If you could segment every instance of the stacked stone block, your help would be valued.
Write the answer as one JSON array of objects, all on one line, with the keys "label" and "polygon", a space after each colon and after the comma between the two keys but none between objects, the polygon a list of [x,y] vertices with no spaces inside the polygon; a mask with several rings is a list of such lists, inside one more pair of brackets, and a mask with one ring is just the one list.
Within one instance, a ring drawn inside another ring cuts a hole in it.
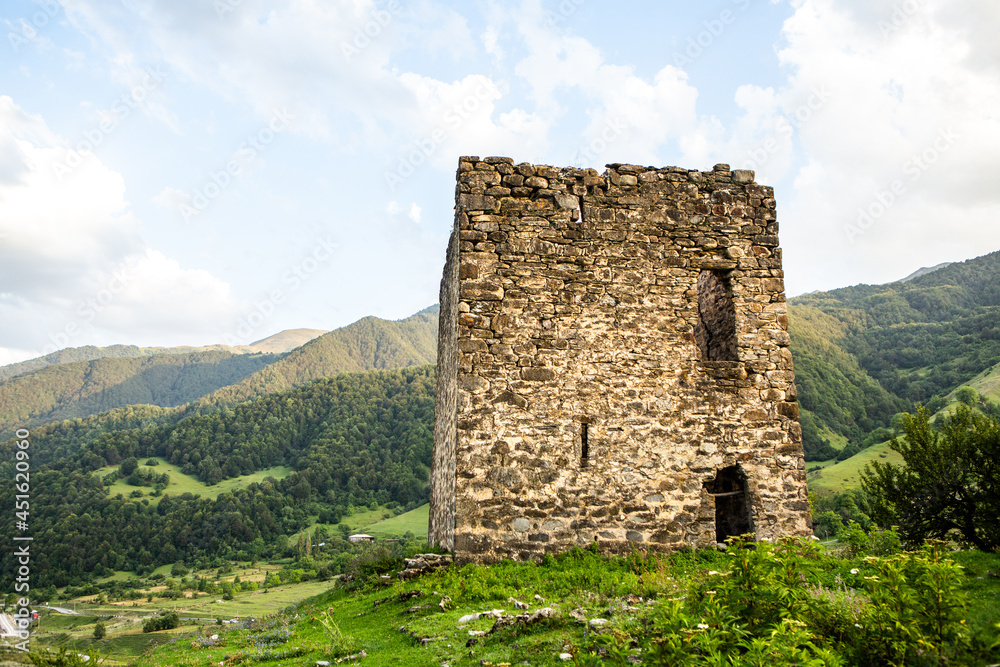
[{"label": "stacked stone block", "polygon": [[711,545],[725,537],[725,526],[741,526],[759,539],[811,533],[773,190],[755,183],[753,173],[718,165],[710,172],[613,164],[605,171],[520,164],[503,157],[461,157],[459,163],[455,222],[442,283],[434,460],[429,540],[454,551],[460,560],[526,559],[596,541],[607,552]]}]

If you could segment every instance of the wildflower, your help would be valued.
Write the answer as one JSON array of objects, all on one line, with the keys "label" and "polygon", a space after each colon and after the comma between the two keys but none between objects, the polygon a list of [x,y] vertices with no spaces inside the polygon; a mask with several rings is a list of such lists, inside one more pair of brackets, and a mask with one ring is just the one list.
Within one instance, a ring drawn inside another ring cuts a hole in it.
[{"label": "wildflower", "polygon": [[853,625],[857,628],[861,629],[863,627],[860,624],[856,623]]},{"label": "wildflower", "polygon": [[710,625],[699,623],[697,626],[698,629],[708,629]]},{"label": "wildflower", "polygon": [[857,568],[854,568],[850,571],[852,575],[856,575],[861,571]]},{"label": "wildflower", "polygon": [[718,571],[712,570],[708,572],[708,575],[716,575],[720,574]]}]

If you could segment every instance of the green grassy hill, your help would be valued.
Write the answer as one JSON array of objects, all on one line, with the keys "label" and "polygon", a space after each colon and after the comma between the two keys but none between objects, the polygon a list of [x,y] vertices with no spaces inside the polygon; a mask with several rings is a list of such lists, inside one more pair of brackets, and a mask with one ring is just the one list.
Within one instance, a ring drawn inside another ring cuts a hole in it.
[{"label": "green grassy hill", "polygon": [[[994,401],[1000,402],[1000,364],[997,364],[964,383],[964,386],[968,386],[974,389],[980,394]],[[953,398],[954,392],[948,397]]]},{"label": "green grassy hill", "polygon": [[[107,487],[109,496],[114,497],[120,494],[125,498],[146,499],[152,504],[157,504],[164,494],[175,497],[186,493],[215,500],[221,494],[244,488],[253,483],[259,483],[270,477],[281,481],[294,471],[288,466],[276,466],[245,475],[223,480],[213,485],[209,486],[194,476],[184,473],[181,467],[158,457],[152,457],[159,462],[157,466],[145,466],[157,474],[169,474],[170,482],[160,495],[154,495],[154,489],[149,486],[132,486],[123,479],[119,479]],[[118,466],[111,465],[98,469],[92,474],[102,479],[107,475],[117,470]]]},{"label": "green grassy hill", "polygon": [[[810,490],[825,492],[830,491],[837,492],[859,487],[861,473],[867,464],[877,460],[898,465],[903,463],[902,457],[896,452],[890,449],[886,442],[871,446],[843,461],[830,463],[826,465],[807,464],[808,478],[808,483]],[[821,469],[813,470],[821,465]]]},{"label": "green grassy hill", "polygon": [[291,329],[239,348],[223,346],[156,348],[125,346],[69,348],[37,359],[0,368],[0,439],[11,437],[16,429],[93,415],[116,408],[141,404],[170,407],[196,402],[199,409],[212,409],[303,385],[310,381],[344,372],[399,368],[434,363],[436,354],[437,306],[396,322],[369,317],[329,333],[311,329]]}]

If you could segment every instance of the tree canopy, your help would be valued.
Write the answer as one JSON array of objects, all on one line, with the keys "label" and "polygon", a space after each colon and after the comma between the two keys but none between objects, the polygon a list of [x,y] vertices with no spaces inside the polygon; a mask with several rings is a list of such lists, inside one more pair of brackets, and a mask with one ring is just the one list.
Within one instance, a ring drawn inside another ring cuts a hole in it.
[{"label": "tree canopy", "polygon": [[961,404],[952,416],[944,417],[939,425],[932,424],[928,410],[921,408],[914,414],[906,414],[900,419],[905,438],[895,438],[889,445],[903,456],[904,465],[873,462],[862,475],[862,487],[873,501],[874,519],[883,526],[897,525],[904,538],[911,542],[919,542],[927,538],[947,538],[957,531],[965,541],[984,551],[1000,548],[1000,421]]}]

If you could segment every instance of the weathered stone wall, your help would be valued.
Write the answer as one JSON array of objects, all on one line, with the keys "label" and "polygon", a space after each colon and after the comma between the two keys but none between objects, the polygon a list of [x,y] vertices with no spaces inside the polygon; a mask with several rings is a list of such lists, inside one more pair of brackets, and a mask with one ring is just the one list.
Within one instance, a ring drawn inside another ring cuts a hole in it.
[{"label": "weathered stone wall", "polygon": [[[527,558],[596,540],[607,551],[714,544],[732,526],[748,527],[760,538],[809,533],[809,516],[773,192],[753,182],[753,173],[718,165],[710,172],[611,164],[606,172],[517,164],[508,158],[462,157],[459,164],[456,215],[457,248],[442,281],[441,350],[458,350],[454,357],[439,357],[439,390],[454,391],[454,409],[441,394],[435,434],[431,540],[454,548],[459,559],[489,561],[504,557]],[[714,341],[699,345],[699,328],[708,329]],[[698,291],[704,271],[716,282]],[[458,297],[446,306],[445,292]]]},{"label": "weathered stone wall", "polygon": [[428,543],[450,550],[454,550],[456,459],[456,405],[458,354],[457,331],[459,288],[458,272],[459,260],[459,244],[458,211],[449,242],[445,266],[439,292],[439,325],[435,403],[434,447],[433,451],[429,526]]}]

